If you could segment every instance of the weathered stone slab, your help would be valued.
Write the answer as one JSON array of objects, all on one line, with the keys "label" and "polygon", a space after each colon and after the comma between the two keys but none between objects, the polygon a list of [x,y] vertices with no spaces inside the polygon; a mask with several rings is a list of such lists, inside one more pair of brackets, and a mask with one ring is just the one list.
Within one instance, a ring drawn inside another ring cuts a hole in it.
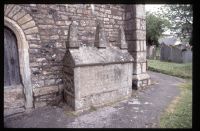
[{"label": "weathered stone slab", "polygon": [[135,30],[137,31],[133,32],[133,39],[131,40],[145,40],[146,38],[146,31],[140,30]]},{"label": "weathered stone slab", "polygon": [[145,19],[145,6],[141,4],[137,4],[135,5],[134,6],[134,12],[135,12],[133,16],[134,17],[138,18],[142,18]]},{"label": "weathered stone slab", "polygon": [[94,95],[86,96],[82,98],[79,100],[75,100],[75,108],[77,109],[74,109],[79,111],[80,109],[85,110],[90,109],[92,107],[99,107],[116,102],[126,99],[130,97],[131,97],[132,89],[130,88],[124,88],[126,87],[122,88],[118,90],[113,90],[109,92],[104,92]]},{"label": "weathered stone slab", "polygon": [[38,33],[38,28],[36,27],[32,27],[34,28],[30,28],[24,31],[26,35],[27,34],[33,34]]},{"label": "weathered stone slab", "polygon": [[147,73],[143,73],[141,74],[133,75],[133,84],[138,87],[142,87],[143,85],[143,81],[146,80],[147,80],[148,84],[147,82],[147,85],[150,85],[150,77]]},{"label": "weathered stone slab", "polygon": [[136,59],[133,61],[138,62],[146,62],[146,52],[130,52],[130,54]]},{"label": "weathered stone slab", "polygon": [[17,21],[20,25],[21,25],[31,20],[33,18],[28,14],[24,16]]},{"label": "weathered stone slab", "polygon": [[8,15],[8,14],[14,6],[13,4],[8,4],[10,5],[4,6],[5,9],[4,14],[5,16]]},{"label": "weathered stone slab", "polygon": [[18,13],[13,16],[13,18],[16,22],[17,21],[22,17],[27,14],[26,13],[24,10],[20,10]]},{"label": "weathered stone slab", "polygon": [[[130,65],[132,64],[126,65],[128,64],[114,64],[116,65],[98,66],[88,67],[84,67],[77,69],[75,67],[75,73],[80,74],[79,79],[79,84],[84,86],[79,87],[80,96],[78,97],[82,97],[100,93],[104,92],[108,92],[113,90],[117,90],[120,88],[125,87],[129,87],[131,82],[131,76],[129,76],[130,73],[128,72],[131,72],[131,68]],[[75,78],[75,83],[76,81],[76,76]]]},{"label": "weathered stone slab", "polygon": [[40,40],[40,36],[37,34],[28,34],[30,35],[26,35],[27,40]]},{"label": "weathered stone slab", "polygon": [[75,94],[68,92],[70,91],[64,90],[65,98],[66,102],[70,105],[76,110],[86,109],[91,107],[92,106],[101,106],[106,104],[107,103],[119,101],[119,100],[124,99],[131,96],[132,86],[132,65],[131,63],[128,63],[124,64],[119,64],[103,66],[99,66],[79,67],[74,69],[75,72],[74,75],[75,76],[74,81]]},{"label": "weathered stone slab", "polygon": [[32,21],[26,23],[21,26],[23,28],[21,29],[26,29],[32,27],[36,26],[35,25],[35,21],[32,20]]},{"label": "weathered stone slab", "polygon": [[79,66],[84,65],[93,65],[98,64],[102,65],[108,63],[120,63],[129,62],[133,61],[133,59],[131,55],[129,53],[121,51],[119,48],[115,47],[116,48],[107,47],[107,49],[105,50],[100,50],[94,47],[80,47],[79,50],[69,50],[75,63],[75,65]]},{"label": "weathered stone slab", "polygon": [[14,108],[4,109],[4,117],[8,116],[19,113],[23,113],[25,110],[25,108],[23,107],[19,107],[21,108]]},{"label": "weathered stone slab", "polygon": [[135,63],[134,61],[133,66],[133,74],[141,74],[142,70],[142,68],[141,63]]},{"label": "weathered stone slab", "polygon": [[17,113],[23,112],[25,109],[24,110],[25,101],[23,91],[23,86],[21,85],[16,85],[14,86],[8,86],[4,87],[4,116],[5,116]]},{"label": "weathered stone slab", "polygon": [[142,64],[142,73],[145,73],[146,71],[146,62],[140,64]]},{"label": "weathered stone slab", "polygon": [[21,8],[21,7],[17,5],[15,5],[8,15],[8,17],[12,18],[14,14],[15,15]]},{"label": "weathered stone slab", "polygon": [[35,102],[35,108],[43,107],[47,105],[48,104],[44,101],[42,102]]},{"label": "weathered stone slab", "polygon": [[46,87],[38,88],[34,88],[33,90],[34,96],[39,96],[52,93],[58,92],[58,86],[48,86]]}]

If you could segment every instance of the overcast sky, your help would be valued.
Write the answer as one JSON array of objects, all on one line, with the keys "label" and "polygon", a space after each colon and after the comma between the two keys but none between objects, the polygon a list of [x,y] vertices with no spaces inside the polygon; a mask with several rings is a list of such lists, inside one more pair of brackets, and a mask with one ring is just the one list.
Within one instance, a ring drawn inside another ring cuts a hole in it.
[{"label": "overcast sky", "polygon": [[158,9],[159,8],[165,4],[145,4],[145,10],[148,11],[152,12],[156,12]]}]

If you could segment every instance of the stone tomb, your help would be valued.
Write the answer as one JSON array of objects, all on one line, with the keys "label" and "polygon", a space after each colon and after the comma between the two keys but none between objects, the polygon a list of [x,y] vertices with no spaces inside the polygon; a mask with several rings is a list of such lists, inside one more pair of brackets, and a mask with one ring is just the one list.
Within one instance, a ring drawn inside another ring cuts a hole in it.
[{"label": "stone tomb", "polygon": [[127,44],[124,35],[124,30],[120,26],[119,47],[115,47],[111,45],[109,45],[106,39],[104,31],[103,26],[100,22],[97,22],[95,41],[94,46],[86,46],[80,45],[77,39],[77,24],[74,20],[70,26],[69,32],[68,39],[66,43],[67,49],[64,59],[64,67],[63,71],[64,73],[63,77],[64,83],[64,98],[67,104],[72,107],[75,111],[84,110],[90,109],[92,107],[96,107],[101,106],[121,100],[125,99],[131,96],[132,91],[132,87],[133,57],[128,53],[127,48]]}]

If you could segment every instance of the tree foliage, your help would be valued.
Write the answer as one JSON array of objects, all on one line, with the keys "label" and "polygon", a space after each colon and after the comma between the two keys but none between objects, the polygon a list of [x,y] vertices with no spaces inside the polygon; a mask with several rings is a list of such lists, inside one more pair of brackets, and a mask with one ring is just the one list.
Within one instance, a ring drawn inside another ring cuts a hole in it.
[{"label": "tree foliage", "polygon": [[172,26],[171,26],[170,30],[176,32],[177,36],[181,38],[182,41],[186,41],[188,42],[192,40],[189,40],[193,38],[191,37],[192,33],[192,29],[193,19],[193,14],[192,5],[186,4],[179,4],[175,5],[166,5],[162,7],[161,8],[160,16],[164,17],[162,18],[167,18],[170,22]]},{"label": "tree foliage", "polygon": [[146,12],[146,39],[148,44],[150,45],[154,45],[158,46],[158,40],[159,38],[166,29],[170,26],[170,22],[166,19],[162,18],[158,15],[156,15],[152,13],[148,12]]}]

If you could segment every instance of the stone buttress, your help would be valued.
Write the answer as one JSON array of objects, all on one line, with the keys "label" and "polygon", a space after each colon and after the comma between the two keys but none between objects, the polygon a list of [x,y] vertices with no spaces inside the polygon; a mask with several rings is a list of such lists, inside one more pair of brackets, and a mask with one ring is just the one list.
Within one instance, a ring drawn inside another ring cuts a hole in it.
[{"label": "stone buttress", "polygon": [[146,61],[147,63],[146,56],[146,29],[145,10],[144,5],[136,4],[138,5],[126,5],[125,24],[124,22],[125,30],[125,34],[128,45],[128,49],[129,53],[133,56],[134,60],[133,65],[133,84],[134,88],[139,89],[141,88],[139,87],[144,87],[149,85],[151,84],[150,80],[150,76],[147,74],[146,69],[147,66]]}]

